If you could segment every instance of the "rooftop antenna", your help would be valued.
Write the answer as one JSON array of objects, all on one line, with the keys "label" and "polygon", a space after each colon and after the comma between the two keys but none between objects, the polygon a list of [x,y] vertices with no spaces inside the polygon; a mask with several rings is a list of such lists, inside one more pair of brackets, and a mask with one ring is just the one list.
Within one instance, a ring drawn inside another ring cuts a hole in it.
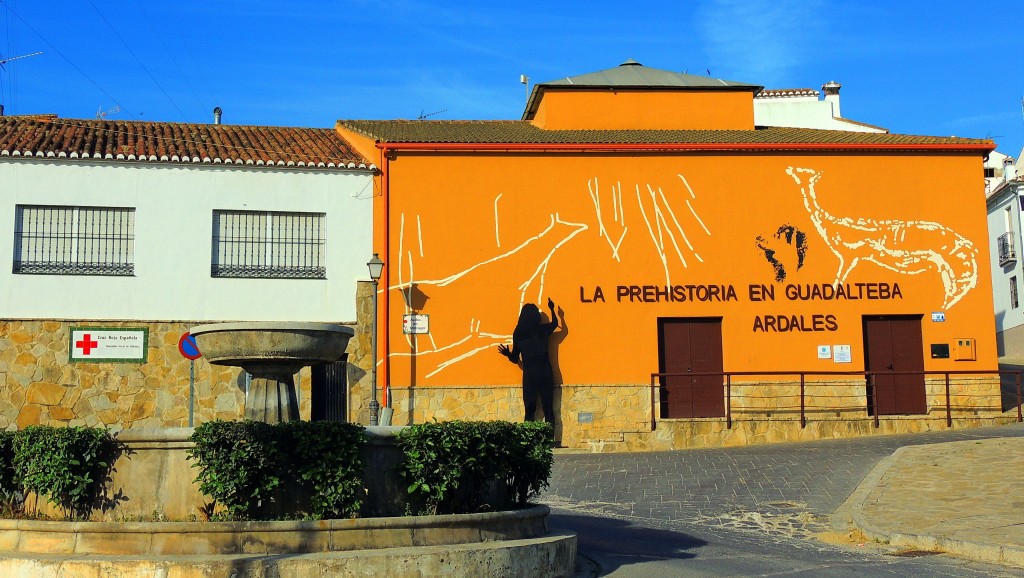
[{"label": "rooftop antenna", "polygon": [[42,54],[42,51],[16,56],[5,58],[0,55],[0,69],[4,69],[5,64],[12,61]]},{"label": "rooftop antenna", "polygon": [[520,74],[520,83],[524,85],[526,93],[525,95],[528,102],[529,98],[529,77],[524,74]]},{"label": "rooftop antenna", "polygon": [[99,107],[95,116],[95,119],[102,119],[110,115],[120,112],[120,107],[121,106],[117,105],[113,107],[104,111],[102,106]]},{"label": "rooftop antenna", "polygon": [[[5,58],[0,54],[0,71],[6,71],[5,64],[12,61],[30,57],[42,54],[41,50],[37,52],[15,56]],[[2,103],[0,103],[0,116],[3,116],[4,112],[4,107]]]},{"label": "rooftop antenna", "polygon": [[425,113],[421,108],[421,112],[417,119],[418,120],[423,120],[429,117],[433,116],[447,112],[447,109],[437,111],[430,113]]}]

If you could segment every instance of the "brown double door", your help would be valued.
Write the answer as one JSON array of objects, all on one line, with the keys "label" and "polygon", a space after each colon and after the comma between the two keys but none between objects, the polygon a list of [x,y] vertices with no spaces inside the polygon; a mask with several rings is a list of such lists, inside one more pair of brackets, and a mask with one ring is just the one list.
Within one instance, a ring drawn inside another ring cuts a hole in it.
[{"label": "brown double door", "polygon": [[[661,418],[720,417],[725,415],[722,350],[722,327],[720,318],[671,318],[659,320],[659,372],[667,374],[685,374],[662,377],[661,400]],[[692,375],[690,374],[711,373],[718,375]]]},{"label": "brown double door", "polygon": [[876,317],[864,317],[865,370],[869,372],[867,392],[869,413],[875,411],[879,415],[927,414],[927,404],[924,374],[924,362],[920,316],[880,316]]}]

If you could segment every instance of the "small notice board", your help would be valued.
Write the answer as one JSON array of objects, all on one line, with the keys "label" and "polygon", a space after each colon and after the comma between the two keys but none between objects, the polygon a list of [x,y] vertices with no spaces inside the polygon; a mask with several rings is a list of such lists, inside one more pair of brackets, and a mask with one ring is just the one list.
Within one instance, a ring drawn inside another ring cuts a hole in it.
[{"label": "small notice board", "polygon": [[403,316],[403,334],[425,334],[429,333],[429,315],[425,314],[407,314]]},{"label": "small notice board", "polygon": [[147,362],[148,328],[120,328],[72,327],[70,332],[69,357],[71,362],[130,362],[142,363]]}]

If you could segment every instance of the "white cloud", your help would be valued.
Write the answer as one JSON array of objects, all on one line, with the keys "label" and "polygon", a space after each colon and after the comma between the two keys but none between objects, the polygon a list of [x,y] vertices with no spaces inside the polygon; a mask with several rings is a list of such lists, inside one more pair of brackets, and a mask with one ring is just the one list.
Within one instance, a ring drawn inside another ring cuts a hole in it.
[{"label": "white cloud", "polygon": [[756,84],[780,86],[793,81],[805,58],[823,48],[824,12],[820,0],[707,0],[698,7],[695,14],[712,67],[712,76]]}]

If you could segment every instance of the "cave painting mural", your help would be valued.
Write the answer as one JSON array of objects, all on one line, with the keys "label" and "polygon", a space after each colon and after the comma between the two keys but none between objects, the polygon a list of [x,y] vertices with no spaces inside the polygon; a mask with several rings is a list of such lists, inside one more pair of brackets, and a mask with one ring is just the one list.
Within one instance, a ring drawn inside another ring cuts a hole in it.
[{"label": "cave painting mural", "polygon": [[[701,197],[682,173],[668,173],[663,184],[642,178],[627,182],[604,176],[581,177],[560,196],[497,190],[483,198],[466,198],[467,212],[484,219],[465,229],[466,236],[443,235],[453,230],[450,214],[419,214],[415,209],[399,213],[395,275],[389,289],[403,293],[406,313],[437,313],[427,335],[404,335],[409,349],[390,352],[391,357],[415,357],[417,374],[426,379],[447,379],[445,372],[501,344],[511,344],[508,322],[524,305],[568,298],[562,292],[587,282],[550,267],[562,251],[572,248],[566,259],[593,258],[608,281],[620,280],[669,287],[720,277],[727,264],[718,260],[732,252],[718,244],[733,242],[734,235],[716,239],[702,213],[716,208],[700,206]],[[793,197],[794,214],[759,224],[756,215],[748,222],[762,228],[754,243],[776,283],[792,282],[795,275],[831,274],[829,252],[839,261],[833,279],[823,279],[836,287],[844,283],[861,262],[869,262],[901,275],[936,276],[942,288],[942,308],[953,307],[978,284],[977,250],[972,242],[939,222],[921,220],[875,219],[834,215],[823,207],[820,186],[822,170],[791,167],[783,169],[798,187],[811,225],[802,224],[801,200]],[[452,243],[463,243],[473,251],[455,251],[466,260],[451,267]],[[812,226],[829,250],[814,246]],[[531,206],[540,200],[551,203],[538,212]],[[429,300],[429,306],[417,305],[416,293]],[[431,242],[439,246],[431,253]]]},{"label": "cave painting mural", "polygon": [[[515,302],[518,309],[529,299],[540,299],[544,294],[545,276],[551,260],[560,247],[588,229],[588,225],[564,220],[557,213],[548,215],[547,225],[539,228],[536,234],[519,242],[512,248],[501,251],[497,220],[495,226],[497,247],[493,256],[449,275],[438,278],[417,279],[414,274],[414,256],[412,250],[404,248],[402,241],[405,237],[405,215],[401,216],[400,252],[404,257],[398,268],[398,283],[389,287],[406,293],[407,312],[411,312],[412,290],[429,292],[443,310],[454,312],[465,311],[463,320],[455,322],[457,337],[438,344],[433,332],[428,334],[429,343],[418,347],[416,353],[422,361],[429,360],[431,367],[425,375],[429,378],[450,366],[510,340],[512,336],[507,332],[495,333],[490,329],[506,325],[504,310],[490,311],[466,311],[456,303],[443,304],[446,299],[460,299],[443,291],[430,291],[431,287],[475,286],[499,269],[525,270],[530,272],[518,285],[508,287],[506,295],[493,295],[495,303]],[[419,258],[424,258],[422,225],[417,218],[416,234]],[[413,354],[391,353],[395,356],[407,356]]]},{"label": "cave painting mural", "polygon": [[[401,291],[405,297],[406,313],[413,313],[414,291],[430,294],[431,308],[446,312],[445,328],[437,326],[406,353],[392,352],[395,357],[416,356],[426,369],[423,376],[430,378],[453,366],[497,345],[511,343],[512,336],[507,329],[508,310],[468,311],[460,305],[456,289],[477,286],[482,279],[489,279],[499,271],[526,271],[523,278],[490,296],[493,303],[514,305],[517,311],[528,302],[543,303],[549,296],[544,289],[550,263],[560,249],[569,243],[590,242],[596,247],[607,246],[610,258],[622,264],[624,257],[620,250],[626,243],[633,242],[640,251],[653,251],[659,260],[666,284],[672,285],[673,274],[703,261],[695,245],[694,236],[710,237],[711,233],[694,206],[696,195],[683,175],[678,175],[680,190],[667,191],[662,187],[646,183],[624,188],[620,182],[604,187],[595,176],[584,185],[593,211],[588,210],[586,200],[564,210],[580,214],[570,219],[555,211],[536,217],[534,232],[525,238],[513,239],[500,227],[503,203],[511,202],[502,194],[496,194],[491,202],[494,218],[493,251],[489,257],[442,276],[419,278],[415,275],[416,263],[429,258],[424,249],[425,235],[429,246],[429,230],[425,231],[420,217],[410,218],[400,214],[397,280],[388,289]],[[407,342],[412,345],[413,336],[405,335]],[[456,312],[462,318],[452,319]]]},{"label": "cave painting mural", "polygon": [[[780,283],[786,280],[789,271],[798,271],[804,266],[807,250],[807,237],[804,232],[789,224],[784,224],[778,228],[772,237],[777,241],[785,243],[785,248],[764,235],[757,235],[756,240],[756,246],[762,252],[765,259],[773,268],[775,275],[775,281]],[[795,258],[795,267],[791,264],[787,270],[786,257]]]},{"label": "cave painting mural", "polygon": [[[647,233],[649,241],[662,263],[666,285],[672,285],[672,266],[678,262],[684,269],[689,267],[687,256],[702,264],[703,260],[695,248],[678,214],[677,207],[669,199],[662,187],[648,184],[634,186],[636,209]],[[626,220],[622,186],[619,182],[609,186],[608,200],[602,206],[602,196],[599,182],[596,177],[588,181],[588,190],[596,215],[599,236],[606,240],[611,249],[613,259],[621,262],[619,250],[629,230]],[[683,202],[689,211],[698,234],[712,235],[690,201],[697,199],[694,191],[682,174],[677,174],[690,198],[683,197]],[[611,222],[607,221],[609,208],[611,213]],[[615,233],[609,232],[610,228],[615,229]]]},{"label": "cave painting mural", "polygon": [[974,288],[978,283],[977,251],[972,242],[940,223],[926,221],[882,220],[834,216],[819,204],[817,185],[823,174],[815,169],[789,167],[786,171],[798,186],[811,221],[828,248],[840,261],[833,285],[842,284],[861,261],[868,261],[900,274],[915,275],[934,270],[938,272],[944,289],[943,309],[949,309]]}]

